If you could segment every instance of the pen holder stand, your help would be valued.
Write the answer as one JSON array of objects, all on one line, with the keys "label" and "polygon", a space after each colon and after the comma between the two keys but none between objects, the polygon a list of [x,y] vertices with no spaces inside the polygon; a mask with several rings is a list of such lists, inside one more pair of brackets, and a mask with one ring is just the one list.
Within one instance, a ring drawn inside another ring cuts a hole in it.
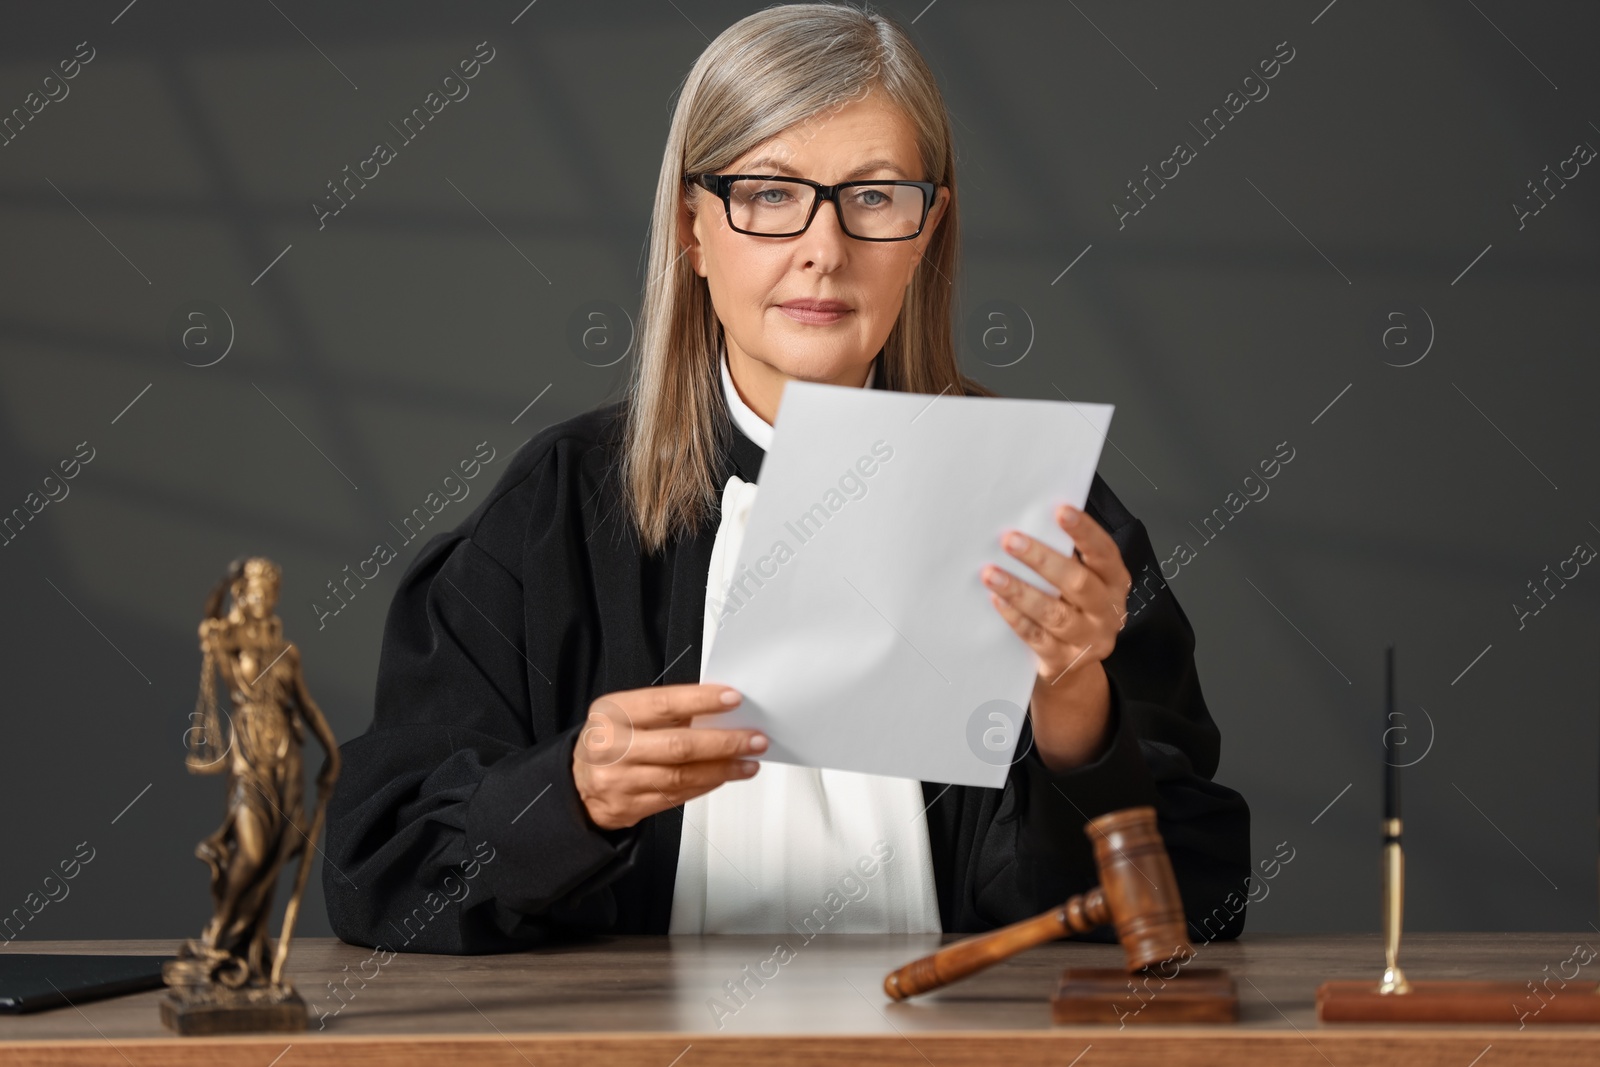
[{"label": "pen holder stand", "polygon": [[1564,982],[1557,991],[1527,983],[1487,981],[1410,981],[1409,993],[1379,993],[1377,981],[1325,981],[1316,991],[1318,1020],[1324,1022],[1447,1023],[1488,1023],[1525,1025],[1533,1023],[1600,1023],[1600,995],[1596,982]]}]

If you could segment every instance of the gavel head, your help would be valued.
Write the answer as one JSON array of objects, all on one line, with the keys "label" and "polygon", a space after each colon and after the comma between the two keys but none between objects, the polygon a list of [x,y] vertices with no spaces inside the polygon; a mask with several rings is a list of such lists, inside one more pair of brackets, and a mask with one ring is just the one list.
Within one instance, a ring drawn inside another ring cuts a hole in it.
[{"label": "gavel head", "polygon": [[1172,959],[1185,960],[1196,955],[1186,935],[1186,919],[1173,867],[1157,829],[1157,815],[1154,807],[1142,806],[1107,813],[1087,823],[1084,830],[1093,843],[1105,909],[1125,952],[1130,973]]}]

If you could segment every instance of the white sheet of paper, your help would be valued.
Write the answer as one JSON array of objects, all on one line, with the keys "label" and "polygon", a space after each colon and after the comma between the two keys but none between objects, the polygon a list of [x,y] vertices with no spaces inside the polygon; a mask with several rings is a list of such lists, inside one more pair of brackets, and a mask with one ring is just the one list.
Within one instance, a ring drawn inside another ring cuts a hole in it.
[{"label": "white sheet of paper", "polygon": [[1000,546],[1002,532],[1014,527],[1070,555],[1073,543],[1053,517],[1059,504],[1084,505],[1114,410],[1110,405],[1027,399],[937,396],[793,381],[788,383],[702,680],[737,687],[745,700],[730,712],[695,719],[696,727],[759,727],[772,742],[763,758],[796,765],[998,788],[1021,753],[1015,750],[1037,670],[1034,654],[990,602],[979,568],[992,562],[1053,596],[1059,591]]}]

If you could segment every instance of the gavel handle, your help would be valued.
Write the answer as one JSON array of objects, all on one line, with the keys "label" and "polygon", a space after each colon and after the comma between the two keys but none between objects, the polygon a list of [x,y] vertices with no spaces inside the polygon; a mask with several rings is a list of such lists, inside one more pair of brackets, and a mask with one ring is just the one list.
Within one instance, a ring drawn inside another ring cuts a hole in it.
[{"label": "gavel handle", "polygon": [[1047,912],[993,931],[950,944],[930,955],[912,962],[887,975],[884,981],[885,994],[897,1001],[944,986],[1037,945],[1075,932],[1082,933],[1110,921],[1110,911],[1101,888],[1097,887]]}]

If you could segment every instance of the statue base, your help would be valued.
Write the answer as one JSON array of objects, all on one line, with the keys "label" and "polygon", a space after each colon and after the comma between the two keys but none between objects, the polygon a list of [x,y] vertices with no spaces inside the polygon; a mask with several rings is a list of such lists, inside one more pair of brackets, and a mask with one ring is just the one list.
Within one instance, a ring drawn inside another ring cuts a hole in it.
[{"label": "statue base", "polygon": [[[289,983],[274,985],[257,975],[250,981],[244,962],[218,952],[206,950],[194,942],[186,942],[176,958],[163,964],[163,977],[168,989],[158,1006],[163,1025],[183,1036],[267,1032],[291,1032],[307,1030],[308,1014],[304,1001]],[[224,975],[241,984],[236,987],[220,980]]]},{"label": "statue base", "polygon": [[185,1036],[266,1032],[289,1032],[307,1030],[308,1014],[305,1003],[296,991],[288,987],[276,989],[266,987],[232,990],[225,987],[214,987],[208,990],[192,992],[173,989],[160,1001],[160,1019],[168,1029]]}]

